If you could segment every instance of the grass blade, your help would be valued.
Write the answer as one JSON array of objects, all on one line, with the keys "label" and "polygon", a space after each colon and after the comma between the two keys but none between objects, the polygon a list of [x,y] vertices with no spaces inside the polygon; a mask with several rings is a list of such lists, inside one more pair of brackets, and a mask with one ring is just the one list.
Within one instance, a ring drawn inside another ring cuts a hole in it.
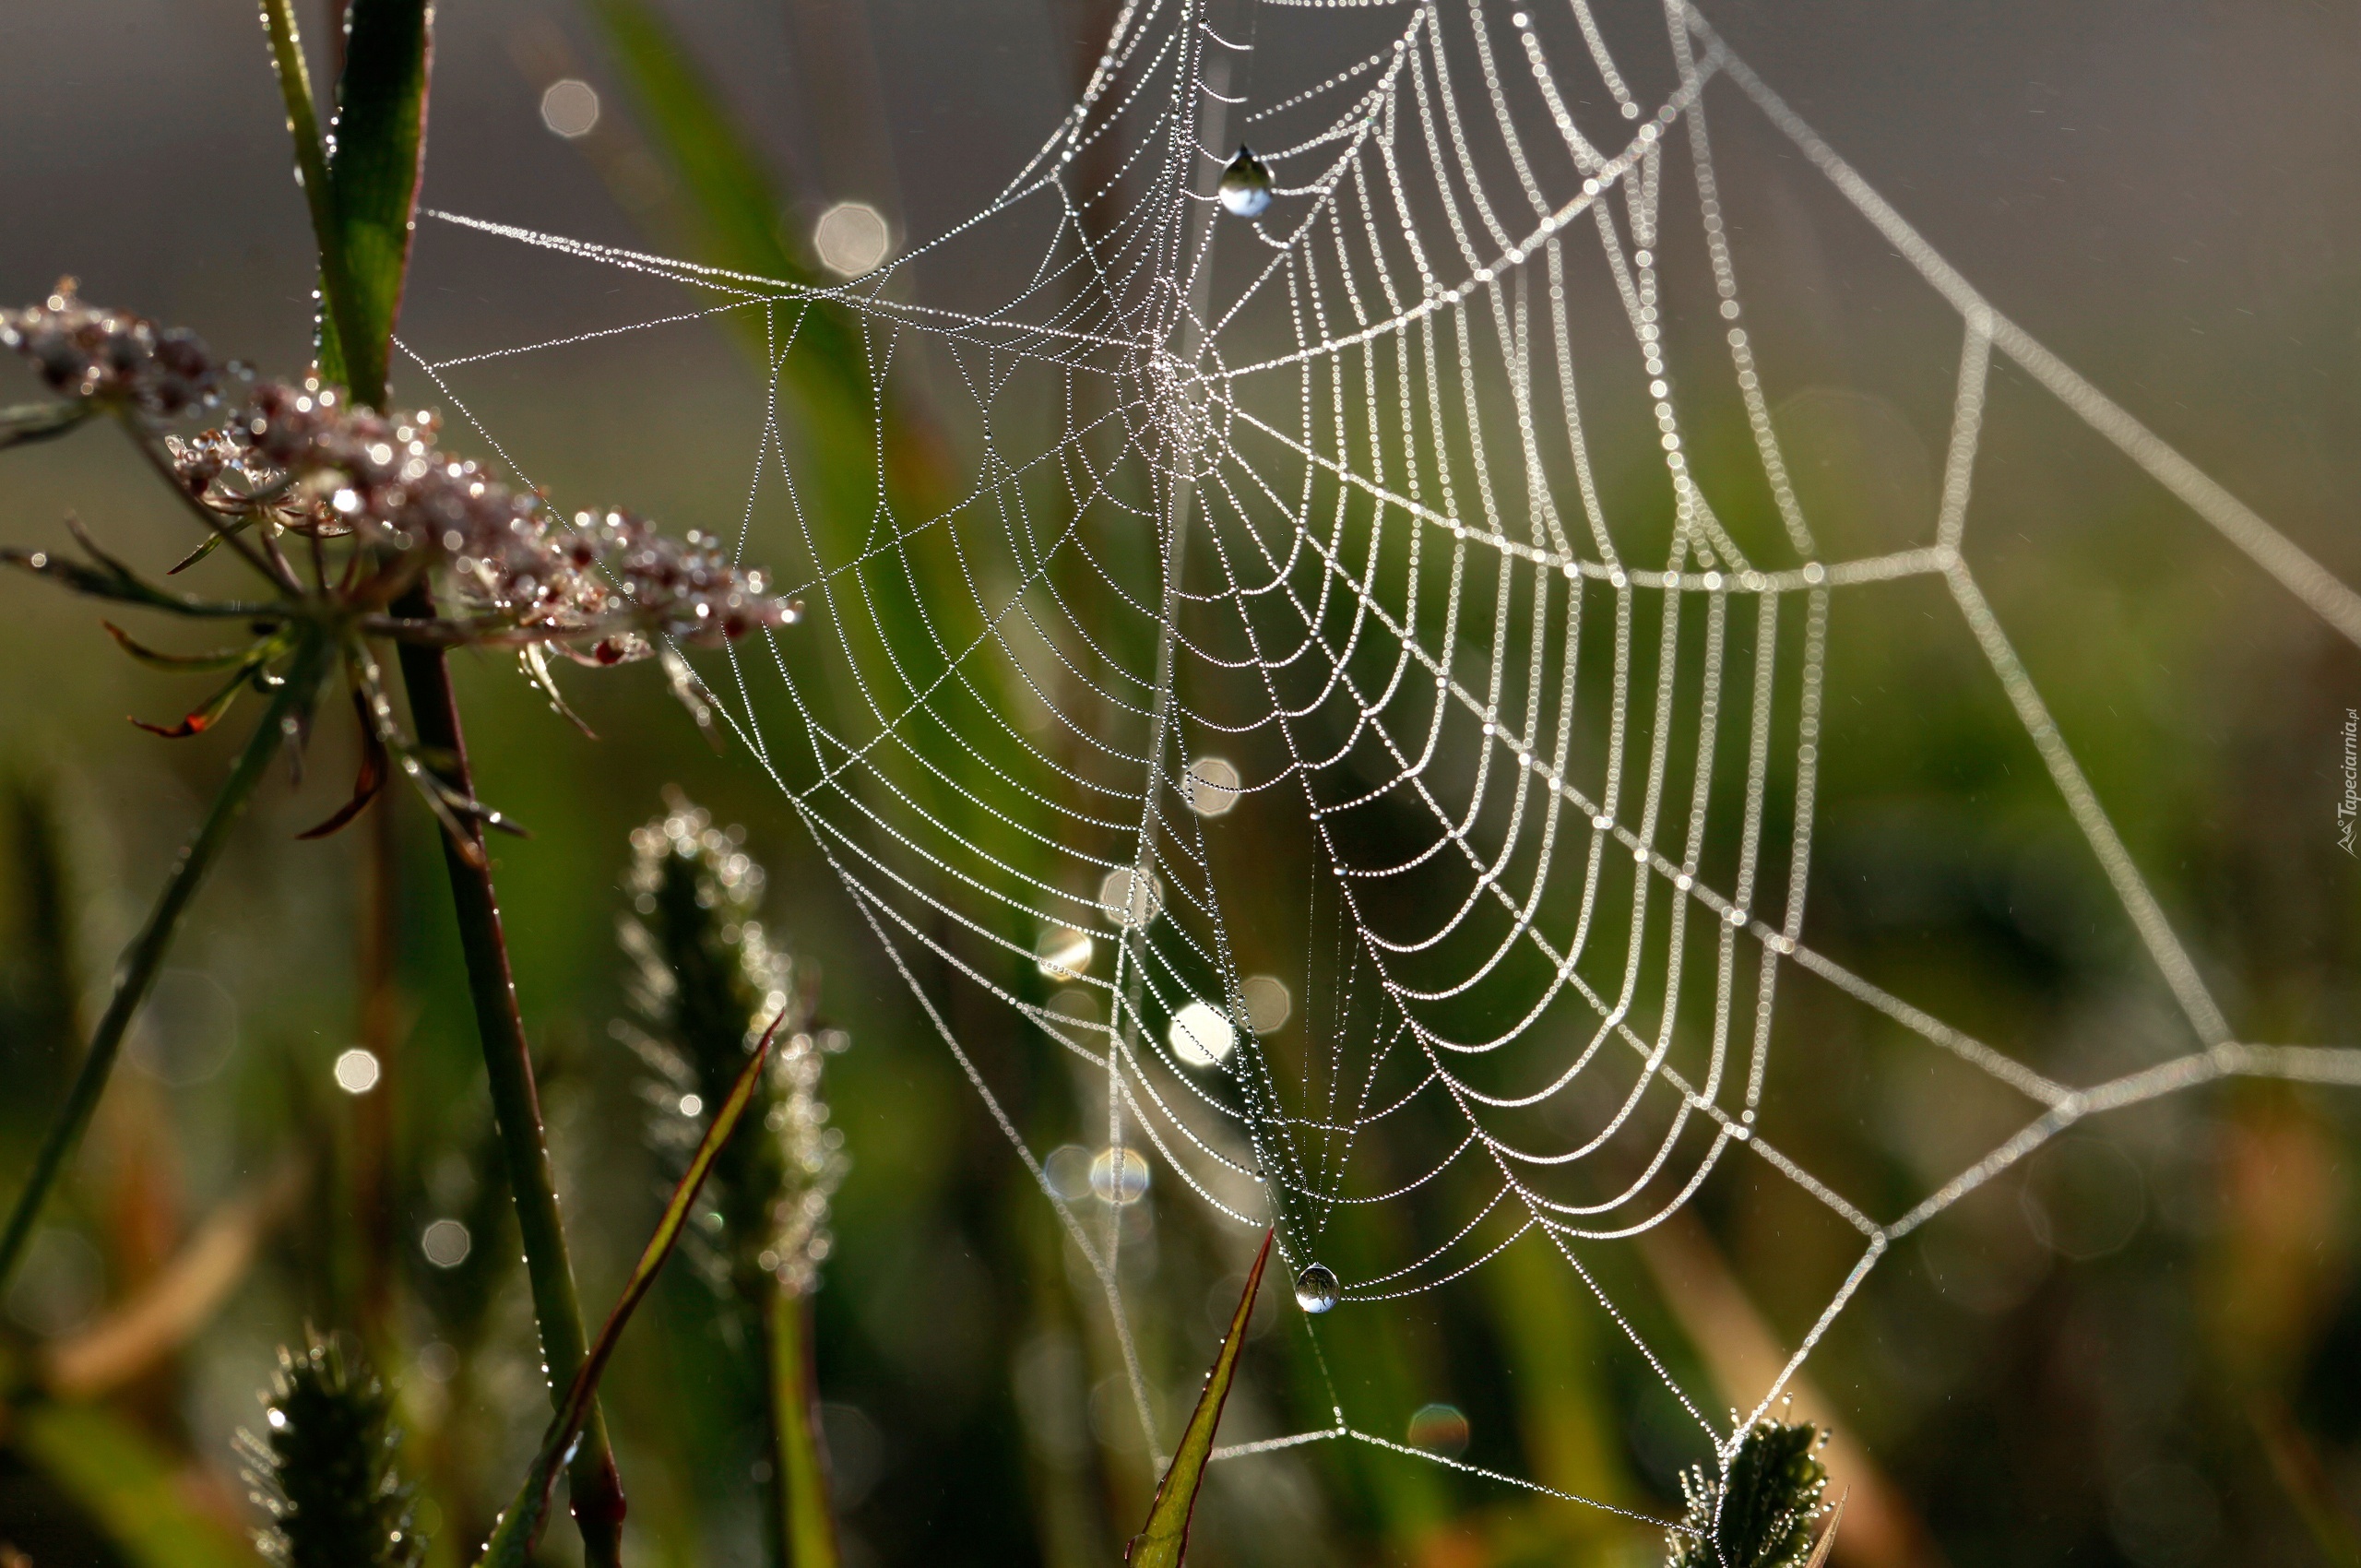
[{"label": "grass blade", "polygon": [[347,278],[326,148],[292,0],[260,0],[261,13],[284,106],[295,159],[298,183],[304,193],[320,265],[322,308],[319,314],[319,362],[322,374],[330,382],[350,384],[340,342],[338,313],[347,309],[351,291]]},{"label": "grass blade", "polygon": [[22,1407],[15,1415],[10,1443],[88,1512],[131,1568],[267,1568],[262,1558],[241,1534],[190,1501],[183,1487],[179,1465],[120,1415],[103,1406],[39,1402]]},{"label": "grass blade", "polygon": [[35,443],[66,434],[91,416],[97,407],[89,400],[77,399],[0,409],[0,448]]},{"label": "grass blade", "polygon": [[333,152],[329,160],[335,228],[348,293],[336,311],[349,387],[357,399],[374,408],[385,406],[389,350],[409,259],[413,213],[422,169],[432,53],[432,6],[428,0],[350,0],[345,68],[339,89]]},{"label": "grass blade", "polygon": [[568,1390],[520,1489],[480,1558],[481,1568],[525,1568],[547,1515],[556,1474],[570,1457],[592,1404],[599,1381],[623,1331],[675,1245],[718,1153],[731,1134],[759,1086],[780,1025],[777,1020],[762,1037],[710,1123],[617,1301]]},{"label": "grass blade", "polygon": [[1221,1411],[1230,1387],[1275,1233],[1267,1231],[1252,1268],[1226,1336],[1175,1454],[1163,1477],[1142,1531],[1126,1546],[1125,1562],[1132,1568],[1179,1568],[1184,1559],[1191,1519],[1211,1451]]},{"label": "grass blade", "polygon": [[[650,0],[598,0],[592,7],[658,152],[680,184],[705,259],[725,267],[810,287],[823,284],[780,237],[782,202],[759,153],[728,110],[726,97],[706,77],[670,20]],[[830,403],[833,416],[869,425],[870,368],[849,324],[836,307],[806,303],[790,307],[797,351],[786,368],[807,396]],[[761,351],[764,336],[760,313],[742,310],[730,317]]]},{"label": "grass blade", "polygon": [[286,737],[286,722],[304,711],[324,673],[326,652],[314,642],[299,648],[293,666],[220,789],[197,832],[177,860],[142,928],[118,965],[113,992],[76,1077],[38,1152],[31,1173],[0,1231],[0,1289],[4,1289],[24,1251],[42,1209],[101,1096],[131,1020],[151,987],[182,916]]}]

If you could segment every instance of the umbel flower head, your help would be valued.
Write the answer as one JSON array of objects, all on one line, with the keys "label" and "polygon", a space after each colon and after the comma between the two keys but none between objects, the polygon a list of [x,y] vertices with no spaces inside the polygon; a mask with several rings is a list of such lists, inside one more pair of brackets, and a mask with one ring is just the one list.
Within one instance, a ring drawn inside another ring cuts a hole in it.
[{"label": "umbel flower head", "polygon": [[1721,1478],[1697,1467],[1682,1477],[1685,1530],[1669,1535],[1670,1568],[1805,1568],[1812,1554],[1811,1521],[1821,1510],[1829,1474],[1818,1455],[1828,1438],[1809,1423],[1762,1420],[1746,1433]]},{"label": "umbel flower head", "polygon": [[42,381],[53,392],[71,399],[119,403],[153,416],[169,418],[213,403],[222,369],[199,337],[183,328],[160,328],[148,319],[126,313],[89,306],[80,300],[75,279],[63,279],[46,300],[22,309],[0,310],[0,346],[21,352],[33,362]]},{"label": "umbel flower head", "polygon": [[[272,690],[299,673],[305,685],[291,732],[305,732],[315,691],[340,661],[362,725],[364,754],[351,803],[314,831],[329,832],[350,821],[398,766],[463,845],[467,818],[500,826],[498,816],[445,781],[397,729],[372,646],[379,641],[510,648],[557,710],[570,717],[548,662],[552,650],[595,668],[655,658],[700,727],[714,732],[707,696],[682,653],[793,624],[801,606],[777,596],[760,570],[741,565],[719,540],[694,530],[676,539],[616,508],[561,515],[539,493],[512,488],[475,463],[443,451],[433,412],[383,413],[317,380],[267,381],[219,363],[195,336],[83,303],[69,279],[42,303],[0,313],[0,345],[24,355],[60,400],[0,411],[0,446],[58,435],[101,412],[115,416],[203,529],[174,574],[220,548],[238,555],[268,587],[262,599],[210,601],[165,590],[103,549],[68,518],[86,557],[0,549],[0,559],[96,598],[246,632],[244,646],[193,655],[157,653],[108,626],[133,656],[163,669],[227,672],[226,683],[175,725],[147,727],[177,738],[212,728],[244,689]],[[165,428],[177,417],[230,403],[219,424],[185,437]]]},{"label": "umbel flower head", "polygon": [[711,1174],[700,1255],[714,1284],[744,1291],[766,1277],[793,1295],[810,1292],[833,1242],[828,1228],[830,1201],[848,1164],[841,1132],[831,1126],[822,1082],[824,1056],[845,1048],[844,1034],[813,1027],[811,985],[800,983],[794,962],[771,943],[758,917],[765,881],[764,871],[744,850],[742,830],[717,828],[708,814],[669,790],[667,814],[634,831],[626,887],[632,904],[618,934],[635,967],[630,993],[635,1018],[617,1021],[613,1030],[647,1064],[650,1140],[670,1165],[684,1164],[765,1029],[785,1013],[767,1069],[745,1116],[763,1134],[724,1144]]},{"label": "umbel flower head", "polygon": [[389,416],[352,405],[334,389],[311,379],[300,385],[260,382],[230,422],[190,441],[168,441],[175,471],[193,498],[225,512],[258,511],[278,530],[321,540],[351,536],[415,571],[440,567],[455,600],[477,619],[463,639],[476,643],[556,644],[587,663],[606,665],[649,656],[658,638],[707,647],[795,619],[794,608],[768,595],[763,573],[737,568],[714,540],[694,530],[677,541],[624,511],[580,512],[566,522],[537,494],[514,491],[474,463],[439,451],[439,421],[430,410]]},{"label": "umbel flower head", "polygon": [[335,1341],[308,1335],[303,1350],[279,1349],[279,1371],[265,1396],[265,1431],[261,1436],[242,1429],[235,1439],[255,1499],[272,1518],[255,1539],[265,1557],[285,1568],[414,1568],[422,1559],[425,1544],[413,1526],[410,1491],[395,1468],[400,1436],[391,1420],[388,1397],[379,1384]]}]

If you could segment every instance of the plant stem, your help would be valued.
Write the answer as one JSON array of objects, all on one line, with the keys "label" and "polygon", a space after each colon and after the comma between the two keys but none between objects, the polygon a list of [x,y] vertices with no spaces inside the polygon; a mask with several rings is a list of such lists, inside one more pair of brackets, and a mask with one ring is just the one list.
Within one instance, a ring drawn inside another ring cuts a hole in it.
[{"label": "plant stem", "polygon": [[305,645],[213,802],[196,836],[182,851],[156,903],[118,968],[115,988],[65,1102],[39,1151],[30,1181],[14,1206],[0,1239],[0,1289],[4,1289],[25,1250],[41,1210],[101,1096],[131,1020],[151,987],[178,923],[288,732],[290,723],[309,702],[322,673],[325,650],[314,641]]},{"label": "plant stem", "polygon": [[768,1367],[776,1538],[784,1568],[838,1568],[840,1555],[828,1481],[827,1461],[819,1414],[809,1297],[776,1288],[770,1291],[765,1312],[764,1347]]},{"label": "plant stem", "polygon": [[[585,1360],[587,1343],[560,1214],[553,1168],[545,1139],[530,1054],[516,994],[491,866],[481,827],[469,819],[465,842],[445,832],[444,847],[493,1107],[518,1220],[552,1403],[560,1405]],[[573,1509],[591,1568],[616,1568],[624,1501],[600,1409],[592,1404],[568,1472]],[[416,734],[422,748],[444,756],[441,777],[465,799],[474,800],[463,734],[444,650],[404,643],[397,649]],[[408,605],[400,612],[432,614],[432,604]]]}]

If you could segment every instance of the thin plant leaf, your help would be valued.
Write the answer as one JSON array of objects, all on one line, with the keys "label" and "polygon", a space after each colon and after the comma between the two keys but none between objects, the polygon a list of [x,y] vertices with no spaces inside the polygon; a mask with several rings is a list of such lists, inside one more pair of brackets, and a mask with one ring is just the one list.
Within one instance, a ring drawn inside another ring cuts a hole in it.
[{"label": "thin plant leaf", "polygon": [[49,551],[28,551],[18,547],[0,548],[0,564],[11,565],[53,580],[77,593],[194,617],[277,621],[284,618],[283,609],[272,604],[204,601],[167,592],[144,582],[128,564],[101,547],[74,515],[68,512],[63,519],[65,527],[90,560],[88,564]]},{"label": "thin plant leaf", "polygon": [[166,576],[176,575],[200,563],[249,525],[252,517],[240,517],[211,532],[195,548],[167,570]]},{"label": "thin plant leaf", "polygon": [[348,386],[360,402],[382,409],[386,399],[390,341],[399,309],[410,251],[412,221],[422,166],[432,54],[432,6],[428,0],[350,0],[343,76],[339,85],[333,148],[328,161],[335,230],[350,295],[335,312]]},{"label": "thin plant leaf", "polygon": [[351,797],[347,803],[319,824],[295,836],[302,840],[323,838],[336,833],[354,820],[381,791],[389,769],[386,751],[368,719],[362,697],[356,692],[353,698],[360,720],[362,754]]},{"label": "thin plant leaf", "polygon": [[258,645],[196,655],[174,655],[149,648],[111,622],[101,622],[104,629],[125,651],[140,663],[158,670],[185,673],[208,672],[234,668],[244,669],[255,662]]},{"label": "thin plant leaf", "polygon": [[1803,1568],[1824,1568],[1834,1545],[1849,1494],[1849,1490],[1841,1495],[1831,1512],[1828,1521]]},{"label": "thin plant leaf", "polygon": [[763,1308],[765,1355],[770,1381],[774,1454],[777,1461],[774,1503],[780,1514],[776,1527],[787,1547],[786,1561],[798,1568],[840,1568],[843,1557],[830,1491],[826,1446],[813,1371],[812,1307],[809,1296],[774,1288]]},{"label": "thin plant leaf", "polygon": [[94,413],[98,406],[88,400],[46,402],[0,409],[0,449],[52,439],[73,430]]},{"label": "thin plant leaf", "polygon": [[190,738],[212,729],[225,716],[260,661],[256,659],[241,667],[231,680],[203,704],[172,725],[159,725],[132,717],[130,721],[142,730],[167,739]]},{"label": "thin plant leaf", "polygon": [[597,734],[566,702],[549,666],[545,647],[538,643],[529,643],[519,649],[520,664],[528,680],[544,695],[554,711],[573,724],[587,739],[597,740]]},{"label": "thin plant leaf", "polygon": [[1225,1338],[1177,1449],[1162,1479],[1143,1530],[1127,1544],[1124,1562],[1132,1568],[1179,1568],[1184,1559],[1191,1520],[1211,1452],[1222,1408],[1230,1388],[1275,1234],[1266,1230]]},{"label": "thin plant leaf", "polygon": [[479,1561],[480,1568],[526,1568],[549,1513],[555,1477],[571,1457],[606,1365],[624,1328],[676,1243],[718,1151],[733,1131],[759,1085],[777,1033],[788,1014],[782,1013],[761,1037],[701,1140],[633,1272],[551,1424],[522,1486],[498,1525]]}]

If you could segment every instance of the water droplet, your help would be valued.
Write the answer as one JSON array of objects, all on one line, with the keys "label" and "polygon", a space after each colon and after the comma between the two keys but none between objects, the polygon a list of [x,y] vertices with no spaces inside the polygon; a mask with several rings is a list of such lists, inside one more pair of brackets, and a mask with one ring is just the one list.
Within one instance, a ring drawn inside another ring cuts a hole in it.
[{"label": "water droplet", "polygon": [[472,1238],[467,1226],[456,1218],[438,1218],[426,1226],[421,1235],[421,1247],[429,1263],[442,1269],[456,1268],[465,1262],[471,1251]]},{"label": "water droplet", "polygon": [[1220,756],[1203,756],[1189,765],[1180,782],[1182,796],[1196,814],[1212,818],[1228,813],[1240,798],[1241,777],[1235,766]]},{"label": "water droplet", "polygon": [[1242,143],[1237,154],[1225,170],[1218,187],[1219,200],[1228,212],[1248,219],[1259,216],[1269,207],[1271,199],[1271,176],[1266,167]]},{"label": "water droplet", "polygon": [[1296,1279],[1295,1295],[1299,1305],[1305,1313],[1316,1314],[1324,1313],[1333,1309],[1339,1300],[1339,1286],[1335,1273],[1324,1265],[1314,1263],[1303,1269]]},{"label": "water droplet", "polygon": [[601,104],[595,89],[580,79],[567,78],[556,81],[544,91],[540,111],[548,129],[563,138],[575,139],[587,136],[599,124]]}]

